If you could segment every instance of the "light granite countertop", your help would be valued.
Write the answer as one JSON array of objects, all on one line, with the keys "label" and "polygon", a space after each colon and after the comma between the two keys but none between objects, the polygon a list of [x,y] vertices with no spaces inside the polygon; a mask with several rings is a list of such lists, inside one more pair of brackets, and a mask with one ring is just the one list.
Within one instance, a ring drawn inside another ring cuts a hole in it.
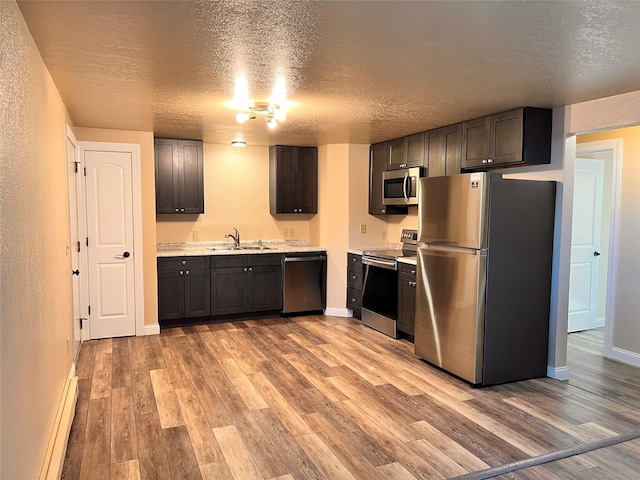
[{"label": "light granite countertop", "polygon": [[[326,252],[326,248],[322,247],[311,246],[308,241],[298,241],[266,240],[261,243],[266,248],[262,249],[246,249],[232,250],[233,243],[223,242],[171,243],[162,243],[157,245],[157,257],[194,256],[266,254],[310,253],[308,252]],[[247,242],[241,242],[241,247],[254,247],[258,246],[258,241],[251,241]]]}]

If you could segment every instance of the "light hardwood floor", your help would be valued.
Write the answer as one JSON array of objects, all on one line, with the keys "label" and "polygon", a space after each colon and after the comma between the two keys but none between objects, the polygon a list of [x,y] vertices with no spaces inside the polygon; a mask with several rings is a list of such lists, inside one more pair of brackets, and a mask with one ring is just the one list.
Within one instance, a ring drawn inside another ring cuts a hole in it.
[{"label": "light hardwood floor", "polygon": [[[476,390],[414,357],[412,343],[391,339],[362,325],[358,320],[319,316],[310,316],[169,329],[159,335],[84,342],[77,367],[80,394],[63,472],[64,479],[301,479],[430,479],[449,478],[580,445],[640,429],[640,382],[637,368],[624,380],[623,398],[631,397],[635,402],[619,403],[569,383],[545,378]],[[640,440],[508,474],[500,478],[640,478]],[[610,384],[602,377],[602,389]]]}]

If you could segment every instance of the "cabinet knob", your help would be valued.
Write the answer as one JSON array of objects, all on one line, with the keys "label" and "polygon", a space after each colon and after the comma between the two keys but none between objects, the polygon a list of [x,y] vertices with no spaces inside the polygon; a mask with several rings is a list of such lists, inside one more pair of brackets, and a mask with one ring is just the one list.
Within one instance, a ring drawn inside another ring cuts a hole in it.
[{"label": "cabinet knob", "polygon": [[356,299],[354,298],[352,298],[351,302],[354,303],[356,302]]},{"label": "cabinet knob", "polygon": [[175,212],[179,212],[179,209],[177,208],[176,207]]},{"label": "cabinet knob", "polygon": [[243,268],[243,271],[246,272],[247,272],[247,268]]},{"label": "cabinet knob", "polygon": [[252,267],[250,267],[249,270],[251,273],[253,271]]},{"label": "cabinet knob", "polygon": [[416,282],[412,281],[410,281],[408,282],[409,286],[414,287],[416,287]]},{"label": "cabinet knob", "polygon": [[490,157],[487,161],[488,164],[493,163],[493,161]]},{"label": "cabinet knob", "polygon": [[358,278],[357,277],[356,275],[352,275],[352,279],[354,280]]},{"label": "cabinet knob", "polygon": [[182,265],[186,265],[186,261],[183,260],[182,263]]},{"label": "cabinet knob", "polygon": [[189,271],[187,269],[186,274],[187,275],[189,275]]},{"label": "cabinet knob", "polygon": [[181,208],[180,211],[183,212],[186,210],[183,208]]},{"label": "cabinet knob", "polygon": [[487,164],[489,162],[485,159],[483,159],[482,162],[483,164]]},{"label": "cabinet knob", "polygon": [[411,270],[411,274],[414,275],[416,274],[416,270]]},{"label": "cabinet knob", "polygon": [[401,166],[399,167],[404,168],[408,166],[406,165],[408,164],[404,163],[399,165]]},{"label": "cabinet knob", "polygon": [[384,209],[382,209],[381,212],[381,213],[385,214],[383,213],[386,213],[386,210]]},{"label": "cabinet knob", "polygon": [[182,276],[184,273],[183,271],[180,271],[179,274],[180,275]]}]

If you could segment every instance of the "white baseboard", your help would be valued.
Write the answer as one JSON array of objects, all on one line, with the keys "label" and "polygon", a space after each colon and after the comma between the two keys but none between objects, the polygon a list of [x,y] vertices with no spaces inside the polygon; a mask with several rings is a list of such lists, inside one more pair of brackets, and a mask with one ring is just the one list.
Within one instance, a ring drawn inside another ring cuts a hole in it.
[{"label": "white baseboard", "polygon": [[612,350],[612,359],[628,364],[633,366],[640,367],[640,354],[633,352],[628,351],[613,347]]},{"label": "white baseboard", "polygon": [[153,324],[151,325],[145,325],[143,335],[156,335],[160,333],[160,328],[159,324]]},{"label": "white baseboard", "polygon": [[[78,378],[74,376],[66,381],[56,415],[39,478],[41,480],[57,480],[61,478],[68,441],[72,424],[74,417],[78,394],[77,384]],[[71,369],[75,371],[75,364]]]},{"label": "white baseboard", "polygon": [[568,366],[560,367],[554,367],[547,365],[547,377],[553,378],[553,379],[565,381],[569,379],[569,370]]},{"label": "white baseboard", "polygon": [[349,309],[345,308],[327,308],[324,312],[325,315],[329,316],[344,317],[348,317],[352,316],[352,312]]}]

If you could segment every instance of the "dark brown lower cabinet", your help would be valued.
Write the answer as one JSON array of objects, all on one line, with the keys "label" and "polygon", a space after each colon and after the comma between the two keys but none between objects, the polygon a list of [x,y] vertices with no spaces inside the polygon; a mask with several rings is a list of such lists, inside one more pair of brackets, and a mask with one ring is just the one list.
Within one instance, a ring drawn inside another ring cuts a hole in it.
[{"label": "dark brown lower cabinet", "polygon": [[352,310],[354,318],[361,318],[362,296],[362,285],[363,281],[362,274],[362,257],[359,255],[348,253],[347,289],[347,296],[346,300],[347,308]]},{"label": "dark brown lower cabinet", "polygon": [[398,267],[398,310],[397,329],[413,340],[414,332],[415,309],[416,287],[416,266],[408,264],[404,264],[400,263]]},{"label": "dark brown lower cabinet", "polygon": [[210,316],[210,286],[209,263],[208,257],[167,257],[158,259],[158,315],[159,321],[170,320],[176,320]]},{"label": "dark brown lower cabinet", "polygon": [[282,254],[261,254],[259,255],[236,255],[212,257],[211,280],[211,315],[230,315],[250,312],[275,311],[282,309]]}]

